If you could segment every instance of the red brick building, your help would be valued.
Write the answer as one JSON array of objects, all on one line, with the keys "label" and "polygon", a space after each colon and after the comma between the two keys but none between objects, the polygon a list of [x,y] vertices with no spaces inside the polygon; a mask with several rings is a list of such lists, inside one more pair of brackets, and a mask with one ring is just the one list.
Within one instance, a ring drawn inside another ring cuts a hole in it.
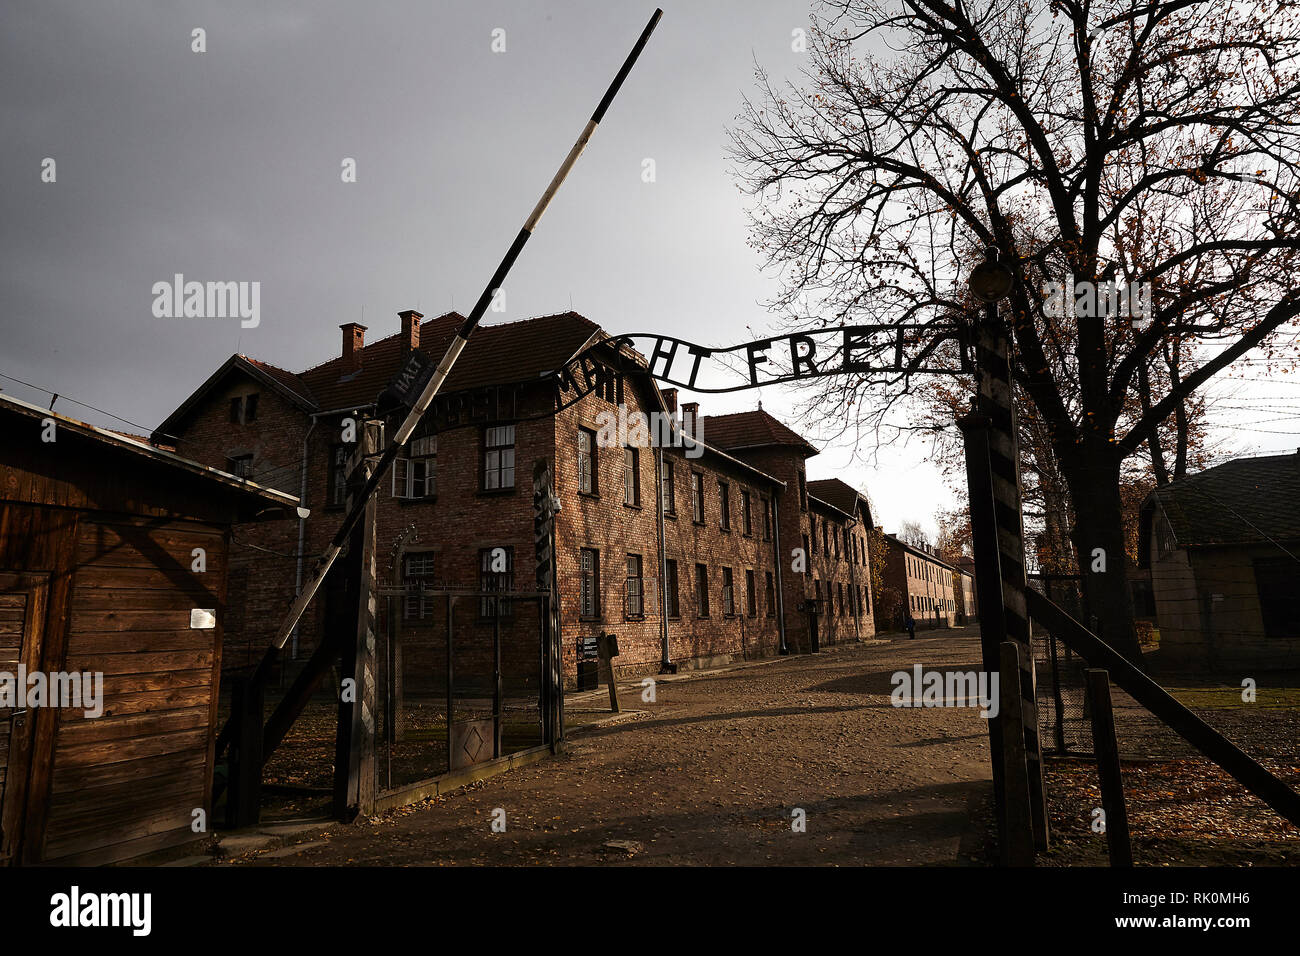
[{"label": "red brick building", "polygon": [[877,560],[883,560],[882,580],[884,589],[894,593],[890,597],[877,596],[882,609],[891,604],[887,612],[891,620],[881,622],[884,627],[902,629],[905,611],[910,611],[918,628],[952,627],[957,609],[954,591],[954,567],[926,549],[907,544],[893,535],[884,534],[884,555],[872,555]]},{"label": "red brick building", "polygon": [[[381,584],[530,590],[533,586],[532,465],[541,458],[552,460],[562,509],[555,523],[566,680],[573,681],[578,639],[607,630],[619,635],[621,673],[655,672],[665,661],[693,665],[812,649],[808,598],[823,597],[819,626],[821,644],[866,638],[873,634],[865,533],[872,525],[863,497],[841,482],[808,484],[804,464],[818,449],[762,410],[704,418],[640,371],[612,377],[573,405],[555,414],[548,374],[607,337],[593,322],[571,312],[479,329],[387,481],[377,509]],[[355,427],[364,419],[387,420],[389,436],[398,418],[380,396],[411,349],[438,360],[462,319],[453,312],[429,321],[413,311],[401,313],[401,332],[366,346],[362,325],[344,324],[340,355],[298,374],[240,355],[232,356],[160,426],[153,439],[177,444],[183,454],[299,496],[311,513],[291,528],[237,527],[231,566],[228,665],[249,666],[259,660],[296,591],[337,527],[344,501],[344,472]],[[610,420],[637,414],[670,416],[680,441],[660,449],[629,435],[611,442]],[[312,607],[287,650],[290,660],[303,658],[315,644],[323,610]],[[509,558],[505,575],[489,571],[485,556],[502,547]],[[620,345],[622,366],[645,367],[639,355]],[[803,547],[809,562],[802,566],[791,551]],[[402,612],[420,618],[417,600]]]}]

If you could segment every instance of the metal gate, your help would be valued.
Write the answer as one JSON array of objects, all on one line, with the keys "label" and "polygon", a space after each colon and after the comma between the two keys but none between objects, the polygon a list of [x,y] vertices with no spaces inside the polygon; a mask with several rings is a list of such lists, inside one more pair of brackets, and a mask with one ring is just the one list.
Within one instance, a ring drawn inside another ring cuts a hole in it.
[{"label": "metal gate", "polygon": [[547,627],[551,595],[542,592],[494,591],[391,587],[379,589],[383,611],[379,617],[377,659],[379,677],[375,752],[376,793],[381,797],[479,765],[549,745],[544,724]]}]

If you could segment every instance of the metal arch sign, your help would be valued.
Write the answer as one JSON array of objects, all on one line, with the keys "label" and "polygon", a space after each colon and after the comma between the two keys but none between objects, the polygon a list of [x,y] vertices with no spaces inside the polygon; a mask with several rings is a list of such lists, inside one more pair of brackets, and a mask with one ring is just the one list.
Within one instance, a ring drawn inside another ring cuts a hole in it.
[{"label": "metal arch sign", "polygon": [[[552,395],[549,409],[536,415],[519,415],[520,386],[487,386],[438,396],[431,404],[427,416],[434,432],[495,420],[525,420],[550,417],[596,391],[616,403],[622,402],[623,378],[629,374],[647,374],[662,383],[702,393],[723,393],[841,374],[905,377],[914,374],[967,374],[974,370],[967,328],[956,323],[939,324],[853,325],[785,334],[722,348],[711,348],[670,336],[644,333],[624,334],[605,338],[576,354],[559,368],[543,374],[538,381]],[[386,390],[383,398],[411,407],[431,374],[432,362],[417,351],[411,352]],[[957,354],[938,355],[942,346],[951,343]]]},{"label": "metal arch sign", "polygon": [[[724,393],[839,374],[908,376],[914,374],[967,374],[973,371],[970,338],[965,327],[955,322],[939,324],[884,324],[841,326],[786,334],[722,348],[709,348],[671,336],[642,333],[624,334],[601,340],[574,356],[560,368],[542,377],[551,383],[555,412],[565,409],[593,391],[621,388],[620,377],[627,372],[646,373],[662,383],[702,393]],[[946,342],[955,345],[957,363],[940,361],[938,352]],[[635,363],[620,353],[625,346],[644,358],[645,364]],[[611,351],[623,361],[610,362]]]}]

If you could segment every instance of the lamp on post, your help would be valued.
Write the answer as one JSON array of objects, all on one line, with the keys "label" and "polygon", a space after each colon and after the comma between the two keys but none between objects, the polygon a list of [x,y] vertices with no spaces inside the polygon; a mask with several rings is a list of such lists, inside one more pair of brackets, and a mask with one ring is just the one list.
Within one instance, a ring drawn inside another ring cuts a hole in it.
[{"label": "lamp on post", "polygon": [[968,280],[968,285],[975,298],[988,305],[992,305],[1009,295],[1014,284],[1014,276],[1010,269],[999,261],[997,248],[989,247],[985,254],[985,261],[973,270]]}]

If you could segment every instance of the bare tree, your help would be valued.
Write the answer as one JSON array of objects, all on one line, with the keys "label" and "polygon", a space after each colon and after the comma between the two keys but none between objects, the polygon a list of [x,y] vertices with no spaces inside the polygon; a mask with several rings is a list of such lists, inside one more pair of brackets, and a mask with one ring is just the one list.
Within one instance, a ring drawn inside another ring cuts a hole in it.
[{"label": "bare tree", "polygon": [[[1300,309],[1297,167],[1300,107],[1296,62],[1300,44],[1295,3],[1084,0],[847,0],[828,4],[810,32],[810,62],[801,81],[777,88],[759,71],[760,95],[747,102],[732,140],[741,178],[754,195],[754,241],[784,277],[784,292],[774,304],[792,327],[831,327],[849,322],[914,323],[932,330],[974,311],[963,281],[988,247],[996,248],[1018,280],[1004,308],[1016,335],[1014,377],[1033,407],[1073,508],[1069,535],[1085,578],[1085,600],[1106,639],[1136,657],[1125,555],[1123,476],[1127,461],[1215,375],[1249,351],[1294,360],[1288,338]],[[834,413],[859,436],[876,431],[911,395],[909,379],[848,374],[823,379],[804,409],[822,420]],[[1098,287],[1111,280],[1149,290],[1149,322],[1052,309],[1045,288],[1071,279]],[[926,347],[938,355],[950,347],[933,335]],[[1162,367],[1161,388],[1152,390],[1153,373]],[[1150,446],[1167,470],[1159,440]]]},{"label": "bare tree", "polygon": [[898,538],[905,543],[920,549],[927,549],[930,544],[929,538],[918,521],[908,520],[901,523]]}]

